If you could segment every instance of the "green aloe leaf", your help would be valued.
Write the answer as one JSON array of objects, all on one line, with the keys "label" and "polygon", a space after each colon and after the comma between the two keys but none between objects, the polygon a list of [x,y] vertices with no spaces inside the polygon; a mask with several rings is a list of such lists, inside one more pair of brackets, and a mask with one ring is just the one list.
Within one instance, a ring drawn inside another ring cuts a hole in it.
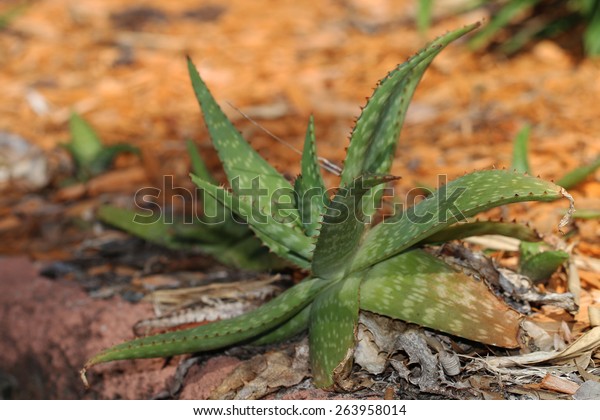
[{"label": "green aloe leaf", "polygon": [[349,277],[334,283],[318,295],[312,304],[309,323],[309,338],[311,367],[314,384],[320,388],[331,388],[334,384],[337,377],[343,377],[352,359],[356,336],[356,331],[359,313],[359,288],[365,274],[354,273]]},{"label": "green aloe leaf", "polygon": [[248,270],[267,270],[280,269],[290,265],[268,250],[250,229],[244,226],[245,236],[234,236],[217,229],[197,229],[204,225],[195,224],[191,226],[177,223],[174,227],[174,238],[178,244],[184,245],[189,249],[197,249],[201,252],[211,256],[223,264]]},{"label": "green aloe leaf", "polygon": [[234,318],[211,323],[194,328],[154,335],[133,340],[111,347],[97,354],[86,363],[82,371],[82,378],[88,368],[99,363],[116,360],[140,358],[166,357],[180,354],[211,350],[217,349],[244,342],[268,331],[282,324],[302,310],[328,283],[320,279],[307,279],[293,287],[267,303],[252,311]]},{"label": "green aloe leaf", "polygon": [[308,329],[311,309],[313,304],[311,303],[283,324],[271,331],[259,337],[251,343],[254,345],[266,345],[284,341],[292,338]]},{"label": "green aloe leaf", "polygon": [[101,152],[103,148],[101,141],[96,132],[89,123],[82,118],[78,113],[72,112],[69,121],[69,128],[71,135],[71,141],[64,146],[69,150],[78,166],[83,167],[89,166]]},{"label": "green aloe leaf", "polygon": [[[285,213],[293,222],[301,226],[301,221],[294,202],[294,192],[289,182],[254,150],[241,135],[225,115],[201,78],[192,61],[188,57],[188,68],[193,88],[201,109],[214,146],[217,151],[226,173],[232,189],[237,195],[246,195],[250,194],[267,213],[271,213],[271,207],[280,199],[293,205],[286,207]],[[288,198],[281,198],[282,194]]]},{"label": "green aloe leaf", "polygon": [[172,249],[183,249],[188,245],[180,243],[173,237],[173,224],[166,224],[163,217],[157,218],[154,215],[146,216],[139,214],[134,211],[116,207],[109,205],[103,205],[98,209],[97,214],[98,219],[103,222],[149,242]]},{"label": "green aloe leaf", "polygon": [[[226,209],[224,205],[209,194],[204,194],[202,198],[203,213],[200,217],[202,223],[214,227],[218,224],[218,228],[211,230],[216,234],[222,237],[225,236],[236,238],[240,236],[246,236],[252,232],[248,226],[237,221],[232,216],[232,212]],[[204,161],[201,156],[197,147],[190,139],[185,143],[190,156],[192,172],[201,179],[210,184],[217,185],[217,182],[208,170]],[[200,229],[196,223],[193,230]],[[184,233],[190,229],[182,230],[183,235]],[[206,234],[202,232],[202,237]]]},{"label": "green aloe leaf", "polygon": [[196,185],[219,201],[226,207],[242,218],[251,228],[267,247],[276,254],[303,268],[309,268],[314,246],[312,238],[306,236],[300,227],[292,223],[281,223],[263,209],[258,208],[248,197],[240,197],[218,186],[211,184],[192,174],[191,178]]},{"label": "green aloe leaf", "polygon": [[516,223],[512,223],[492,221],[474,221],[476,222],[461,223],[450,226],[428,237],[419,244],[442,243],[474,236],[491,235],[500,235],[515,238],[524,241],[537,241],[541,239],[539,235],[535,230],[528,226]]},{"label": "green aloe leaf", "polygon": [[512,168],[518,172],[527,173],[531,173],[529,164],[528,159],[528,145],[531,128],[527,123],[518,133],[514,140]]},{"label": "green aloe leaf", "polygon": [[78,114],[74,112],[70,115],[69,126],[71,137],[70,142],[64,145],[74,159],[77,170],[77,178],[84,181],[107,170],[117,155],[124,152],[139,154],[140,152],[137,147],[126,144],[120,144],[108,146],[103,146],[99,137],[93,127]]},{"label": "green aloe leaf", "polygon": [[594,209],[578,209],[576,213],[573,214],[573,218],[580,219],[599,219],[600,217],[600,210]]},{"label": "green aloe leaf", "polygon": [[403,212],[399,213],[376,226],[368,232],[353,262],[352,270],[361,270],[401,252],[454,223],[495,207],[506,204],[527,201],[551,201],[564,197],[564,189],[550,182],[524,174],[500,170],[490,170],[470,173],[445,185],[423,201]]},{"label": "green aloe leaf", "polygon": [[320,170],[315,141],[314,120],[311,115],[306,133],[304,146],[301,163],[301,174],[296,180],[294,186],[297,197],[297,205],[307,236],[314,236],[318,234],[321,218],[325,207],[328,203],[324,182]]},{"label": "green aloe leaf", "polygon": [[479,22],[449,33],[436,39],[409,60],[399,66],[381,81],[362,112],[353,130],[342,174],[341,185],[346,186],[359,176],[368,173],[388,173],[393,159],[398,137],[404,121],[406,111],[417,85],[426,69],[431,62],[443,48],[453,41],[478,27]]},{"label": "green aloe leaf", "polygon": [[366,310],[479,342],[513,349],[519,345],[517,338],[521,316],[493,295],[483,283],[453,269],[444,262],[422,250],[417,249],[403,253],[373,266],[369,271],[360,289],[360,308]]},{"label": "green aloe leaf", "polygon": [[569,259],[569,253],[558,250],[547,250],[547,245],[543,242],[528,242],[524,241],[519,244],[520,258],[520,272],[535,282],[547,281],[553,273],[563,264]]},{"label": "green aloe leaf", "polygon": [[521,262],[520,267],[521,273],[526,276],[534,282],[539,282],[548,280],[557,269],[569,259],[569,254],[563,251],[556,250],[552,251],[545,251],[535,255]]},{"label": "green aloe leaf", "polygon": [[366,226],[366,216],[363,212],[363,197],[374,187],[398,178],[391,176],[364,175],[357,178],[350,187],[341,187],[336,194],[328,207],[322,223],[320,234],[314,252],[312,264],[312,271],[316,276],[327,279],[338,278],[342,277],[349,267],[349,262],[357,250]]},{"label": "green aloe leaf", "polygon": [[260,270],[280,268],[284,266],[284,262],[269,251],[247,226],[238,224],[239,229],[235,232],[229,227],[225,233],[223,225],[186,224],[180,219],[168,224],[163,217],[156,219],[151,219],[134,211],[107,205],[99,207],[97,217],[101,221],[147,241],[170,249],[187,250],[197,250],[213,257],[224,264],[251,270]]},{"label": "green aloe leaf", "polygon": [[217,184],[217,182],[208,169],[195,143],[191,140],[186,140],[186,148],[188,152],[191,162],[192,173],[208,182],[213,184]]},{"label": "green aloe leaf", "polygon": [[569,189],[574,187],[585,180],[588,176],[595,172],[600,166],[600,157],[598,157],[591,164],[579,167],[568,173],[556,183],[566,189]]}]

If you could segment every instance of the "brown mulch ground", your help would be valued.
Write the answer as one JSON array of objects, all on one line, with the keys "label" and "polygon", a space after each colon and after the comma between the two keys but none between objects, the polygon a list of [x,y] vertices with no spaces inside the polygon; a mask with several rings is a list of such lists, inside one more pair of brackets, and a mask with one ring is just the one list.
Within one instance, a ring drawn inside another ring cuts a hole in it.
[{"label": "brown mulch ground", "polygon": [[[37,191],[4,190],[0,199],[0,252],[18,256],[0,259],[1,340],[16,351],[0,353],[0,372],[29,385],[16,388],[16,398],[149,398],[160,393],[176,365],[153,361],[119,365],[125,376],[102,375],[105,384],[85,395],[75,375],[87,354],[130,336],[131,324],[152,312],[149,305],[129,303],[120,296],[92,300],[74,275],[51,281],[35,275],[44,265],[33,265],[18,255],[47,263],[80,257],[81,246],[107,234],[94,220],[94,210],[102,203],[127,204],[138,187],[162,185],[164,175],[174,175],[178,186],[190,187],[184,138],[194,139],[209,159],[211,168],[219,171],[188,80],[185,56],[190,56],[227,114],[264,157],[291,176],[298,172],[298,157],[248,121],[227,103],[244,111],[264,127],[299,149],[309,115],[314,114],[319,155],[341,163],[352,123],[378,80],[421,47],[425,41],[414,28],[415,1],[257,1],[201,2],[189,0],[167,3],[155,0],[124,2],[117,0],[35,0],[6,28],[0,30],[0,130],[21,136],[41,149],[50,160],[49,186]],[[534,173],[553,180],[600,154],[599,62],[577,56],[554,42],[545,41],[512,58],[469,51],[462,41],[455,43],[439,56],[425,75],[409,111],[392,173],[402,176],[396,192],[403,195],[419,183],[435,186],[438,173],[453,178],[469,170],[510,165],[513,137],[526,122],[532,125],[530,160]],[[143,157],[122,156],[113,169],[82,186],[62,184],[70,165],[59,145],[69,138],[67,122],[72,109],[86,117],[107,144],[126,142],[140,147]],[[565,202],[550,205],[514,206],[509,216],[532,222],[542,233],[555,233]],[[568,240],[576,244],[575,253],[600,259],[600,227],[597,221],[578,221],[576,234]],[[600,179],[597,174],[571,192],[579,209],[600,209]],[[485,17],[475,14],[437,19],[430,31],[430,37]],[[584,294],[600,288],[600,273],[582,272]],[[204,365],[204,369],[231,369],[236,359],[222,356]],[[3,1],[0,14],[20,1]],[[208,372],[196,375],[198,381],[215,379]],[[183,394],[191,398],[204,397],[201,383],[196,394]],[[205,260],[198,269],[208,270]],[[124,318],[111,318],[117,312]]]}]

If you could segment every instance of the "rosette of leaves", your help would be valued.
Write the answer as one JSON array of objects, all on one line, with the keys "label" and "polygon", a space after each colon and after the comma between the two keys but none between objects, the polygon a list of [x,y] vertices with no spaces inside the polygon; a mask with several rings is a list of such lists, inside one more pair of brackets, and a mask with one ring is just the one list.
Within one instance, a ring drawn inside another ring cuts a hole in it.
[{"label": "rosette of leaves", "polygon": [[313,119],[309,121],[301,163],[301,174],[292,184],[253,150],[222,112],[192,63],[188,61],[192,84],[214,145],[222,161],[232,189],[220,187],[194,174],[192,179],[205,193],[245,220],[256,235],[273,253],[303,270],[305,279],[255,310],[241,316],[197,327],[140,338],[107,349],[90,358],[81,372],[84,380],[86,370],[95,364],[121,359],[160,357],[218,349],[242,343],[265,344],[287,339],[308,329],[312,376],[316,387],[335,388],[351,367],[359,314],[362,309],[491,345],[516,348],[521,316],[495,297],[482,282],[478,282],[422,249],[423,244],[467,236],[470,232],[507,234],[533,241],[530,231],[502,223],[479,222],[456,224],[479,213],[498,206],[522,201],[552,201],[565,196],[564,189],[550,182],[512,171],[492,170],[473,172],[446,184],[418,204],[375,225],[368,223],[385,184],[397,178],[388,174],[406,111],[414,91],[426,68],[444,47],[479,26],[475,24],[448,33],[437,39],[381,80],[354,127],[338,189],[331,198],[326,193],[316,152]]}]

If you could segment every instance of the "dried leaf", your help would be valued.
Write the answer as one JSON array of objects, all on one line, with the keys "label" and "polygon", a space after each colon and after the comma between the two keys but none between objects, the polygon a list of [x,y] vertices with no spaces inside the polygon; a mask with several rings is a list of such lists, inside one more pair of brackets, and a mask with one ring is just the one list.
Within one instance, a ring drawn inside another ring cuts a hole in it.
[{"label": "dried leaf", "polygon": [[437,358],[432,353],[427,344],[424,334],[420,329],[414,327],[410,327],[398,337],[398,344],[409,356],[408,365],[415,364],[420,368],[412,370],[407,378],[408,381],[418,386],[421,391],[426,392],[434,392],[438,390],[443,379],[440,374]]},{"label": "dried leaf", "polygon": [[600,347],[600,327],[595,327],[580,337],[563,351],[557,352],[538,352],[522,355],[513,356],[491,357],[486,358],[484,363],[493,370],[515,366],[545,363],[569,363],[574,359],[583,355],[591,353]]},{"label": "dried leaf", "polygon": [[355,363],[367,371],[372,374],[379,374],[383,372],[388,362],[389,357],[396,349],[397,336],[405,330],[406,326],[403,322],[371,313],[367,311],[362,311],[359,317],[359,324],[354,359]]},{"label": "dried leaf", "polygon": [[529,349],[533,351],[542,351],[546,352],[550,351],[555,350],[553,338],[542,328],[535,323],[528,320],[526,320],[521,323],[521,328],[527,335],[529,339],[527,343]]},{"label": "dried leaf", "polygon": [[209,399],[260,399],[282,388],[286,388],[296,385],[309,376],[309,365],[308,342],[304,340],[293,347],[293,352],[279,351],[258,355],[238,366],[226,380],[212,392]]}]

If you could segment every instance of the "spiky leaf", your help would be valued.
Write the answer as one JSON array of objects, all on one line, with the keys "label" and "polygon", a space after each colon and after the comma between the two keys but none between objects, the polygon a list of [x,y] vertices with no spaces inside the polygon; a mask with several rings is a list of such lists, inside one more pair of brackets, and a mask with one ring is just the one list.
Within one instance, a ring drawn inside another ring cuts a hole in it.
[{"label": "spiky leaf", "polygon": [[353,265],[353,270],[361,270],[401,252],[454,223],[495,207],[506,204],[527,201],[552,201],[565,196],[562,188],[550,182],[527,175],[500,170],[490,170],[470,173],[443,186],[425,200],[379,224],[369,231],[356,255]]},{"label": "spiky leaf", "polygon": [[101,221],[147,241],[171,249],[196,250],[213,257],[224,264],[251,270],[261,270],[279,268],[284,267],[284,262],[269,251],[246,225],[237,224],[237,230],[233,229],[235,225],[229,226],[225,231],[226,225],[207,225],[199,223],[187,224],[178,219],[174,221],[166,222],[164,215],[157,219],[148,219],[148,217],[131,210],[105,205],[99,208],[97,215]]},{"label": "spiky leaf", "polygon": [[311,303],[283,324],[271,331],[263,335],[262,335],[252,342],[253,345],[266,345],[287,340],[299,334],[308,329],[310,313],[313,304]]},{"label": "spiky leaf", "polygon": [[[262,158],[245,140],[225,115],[209,91],[191,60],[188,57],[188,68],[194,91],[203,113],[205,122],[209,131],[214,146],[218,153],[233,191],[239,195],[255,195],[259,207],[270,213],[274,198],[276,194],[286,194],[292,203],[294,199],[294,194],[290,184],[282,175]],[[301,226],[300,216],[294,205],[287,208],[286,212],[292,221]]]},{"label": "spiky leaf", "polygon": [[262,306],[248,313],[229,319],[204,325],[190,329],[165,333],[137,339],[120,344],[105,350],[92,357],[85,365],[82,374],[90,367],[99,363],[116,360],[139,358],[168,357],[173,355],[218,349],[243,342],[266,332],[282,324],[302,310],[328,283],[320,279],[308,279],[298,284]]},{"label": "spiky leaf", "polygon": [[328,203],[324,182],[320,170],[316,149],[314,127],[314,120],[311,115],[306,133],[304,146],[301,163],[301,174],[296,180],[294,186],[297,197],[297,204],[300,215],[302,219],[302,223],[308,236],[313,236],[317,234],[323,212],[325,207]]},{"label": "spiky leaf", "polygon": [[515,238],[524,241],[535,241],[540,240],[539,234],[533,229],[528,226],[516,223],[512,223],[492,221],[473,221],[475,222],[461,223],[446,228],[426,238],[421,244],[442,243],[474,236],[489,235],[500,235]]},{"label": "spiky leaf", "polygon": [[404,121],[406,111],[416,87],[427,67],[439,52],[446,46],[453,41],[478,27],[478,23],[453,31],[436,39],[409,60],[398,67],[382,80],[363,110],[352,133],[349,147],[342,174],[341,185],[348,185],[359,176],[366,173],[388,173],[393,159],[398,137]]},{"label": "spiky leaf", "polygon": [[240,197],[222,188],[206,182],[202,179],[192,174],[191,178],[196,185],[219,201],[226,207],[244,219],[264,244],[281,257],[286,259],[303,268],[308,268],[314,246],[312,240],[303,233],[302,229],[293,223],[281,223],[263,209],[258,208],[248,197]]},{"label": "spiky leaf", "polygon": [[397,177],[389,176],[364,175],[359,177],[348,187],[341,187],[336,194],[327,209],[313,256],[312,271],[316,276],[327,279],[342,277],[349,268],[349,262],[357,250],[365,228],[366,217],[363,212],[363,198],[370,189],[380,184],[394,180]]},{"label": "spiky leaf", "polygon": [[[238,222],[232,216],[232,212],[226,209],[224,205],[209,194],[204,194],[202,198],[203,213],[200,216],[200,221],[205,225],[219,228],[211,230],[221,237],[226,236],[235,238],[246,236],[252,232],[247,225]],[[217,185],[217,181],[210,173],[196,146],[192,141],[188,140],[186,145],[191,161],[192,172],[201,179],[210,184]],[[192,229],[179,229],[184,236],[188,233],[194,235],[193,231],[201,230],[197,223]],[[206,234],[201,233],[203,237]]]},{"label": "spiky leaf", "polygon": [[518,346],[517,337],[521,316],[493,295],[483,283],[453,269],[444,262],[422,250],[418,249],[406,252],[375,265],[368,273],[360,289],[361,301],[361,309],[424,326],[472,340],[492,345],[510,348]]},{"label": "spiky leaf", "polygon": [[359,290],[363,275],[356,273],[349,277],[334,283],[316,297],[312,305],[309,323],[309,338],[311,367],[314,384],[321,388],[329,388],[333,386],[337,376],[343,376],[348,366],[352,361],[359,310]]}]

